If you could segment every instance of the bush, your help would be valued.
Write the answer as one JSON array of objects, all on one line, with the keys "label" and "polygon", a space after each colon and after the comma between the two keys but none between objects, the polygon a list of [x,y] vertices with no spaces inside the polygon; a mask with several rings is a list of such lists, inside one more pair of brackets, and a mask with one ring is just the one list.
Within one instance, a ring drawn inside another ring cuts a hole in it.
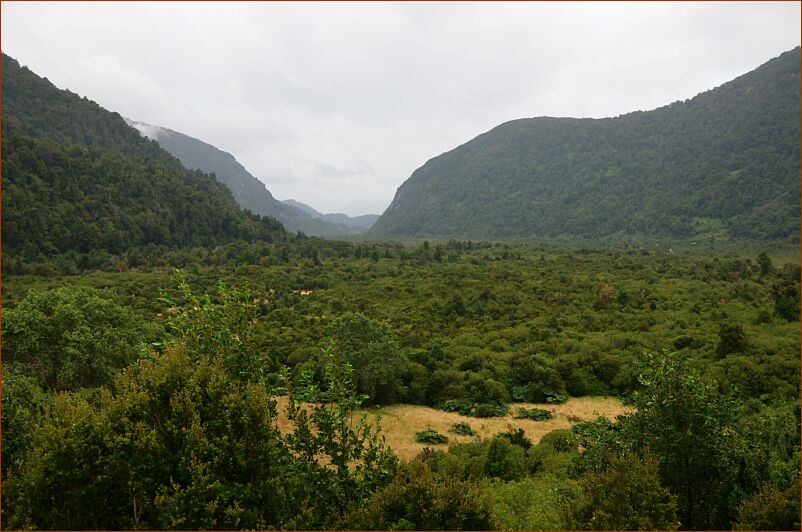
[{"label": "bush", "polygon": [[569,398],[567,395],[559,393],[553,390],[549,389],[545,389],[543,392],[546,398],[546,402],[552,404],[562,404],[566,402]]},{"label": "bush", "polygon": [[472,417],[482,418],[497,417],[503,417],[509,414],[509,409],[505,406],[494,404],[488,404],[486,403],[477,405],[469,412],[466,414]]},{"label": "bush", "polygon": [[407,364],[406,356],[400,351],[395,337],[390,326],[358,313],[346,313],[335,320],[328,328],[328,333],[334,341],[334,354],[337,361],[342,364],[347,363],[354,367],[354,382],[357,392],[367,395],[371,403],[391,403],[395,397],[401,395],[402,387],[400,378]]},{"label": "bush", "polygon": [[467,422],[459,422],[453,424],[449,431],[455,434],[467,436],[472,436],[476,435],[476,433]]},{"label": "bush", "polygon": [[520,408],[517,413],[514,417],[516,419],[530,419],[536,421],[542,421],[551,419],[554,417],[550,411],[541,409],[535,408],[530,409]]},{"label": "bush", "polygon": [[467,415],[466,412],[469,412],[473,405],[471,401],[464,399],[449,399],[442,403],[440,407],[442,411],[451,412],[458,412],[463,415]]},{"label": "bush", "polygon": [[492,528],[492,501],[477,482],[464,480],[433,474],[426,464],[419,461],[411,461],[401,470],[393,482],[373,495],[365,507],[354,509],[337,528],[357,530],[487,530]]},{"label": "bush", "polygon": [[491,440],[487,448],[482,474],[487,477],[495,477],[505,480],[517,480],[524,477],[526,473],[525,462],[525,452],[523,448],[512,444],[510,439],[505,435],[495,437]]},{"label": "bush", "polygon": [[560,511],[562,501],[571,495],[577,482],[563,477],[558,479],[548,476],[537,477],[526,477],[518,481],[507,482],[499,481],[486,481],[486,487],[492,493],[494,500],[493,517],[496,530],[561,530],[566,528]]},{"label": "bush", "polygon": [[772,293],[775,304],[775,311],[782,317],[790,322],[795,322],[799,321],[800,315],[800,296],[798,288],[794,282],[789,283],[772,285]]},{"label": "bush", "polygon": [[418,443],[430,445],[440,445],[448,443],[448,437],[439,433],[436,430],[428,429],[420,432],[416,432],[415,437],[415,441]]},{"label": "bush", "polygon": [[495,403],[483,403],[479,404],[467,399],[451,399],[442,403],[440,408],[447,412],[457,412],[465,416],[481,418],[498,417],[502,417],[508,415],[509,411],[508,407]]},{"label": "bush", "polygon": [[657,463],[649,459],[643,460],[633,454],[620,458],[612,458],[607,469],[589,472],[580,482],[581,495],[566,504],[566,523],[569,528],[577,530],[673,530],[679,526],[676,497],[667,489],[661,486],[657,469]]},{"label": "bush", "polygon": [[562,429],[558,429],[546,433],[540,440],[539,445],[552,447],[556,452],[568,452],[576,450],[578,446],[576,440],[574,433],[570,430]]},{"label": "bush", "polygon": [[525,437],[525,433],[523,429],[512,430],[511,426],[507,432],[497,434],[496,437],[500,438],[504,438],[508,440],[511,444],[516,445],[525,449],[528,449],[532,447],[532,444],[531,440]]},{"label": "bush", "polygon": [[716,353],[719,358],[723,358],[730,354],[737,353],[747,353],[749,350],[749,341],[741,325],[730,323],[724,323],[720,325],[719,334],[719,342],[716,348]]}]

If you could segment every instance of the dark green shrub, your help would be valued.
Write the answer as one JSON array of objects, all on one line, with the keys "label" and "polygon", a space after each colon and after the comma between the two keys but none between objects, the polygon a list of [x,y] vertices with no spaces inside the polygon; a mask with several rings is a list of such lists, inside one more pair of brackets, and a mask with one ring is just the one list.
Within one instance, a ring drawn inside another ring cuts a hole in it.
[{"label": "dark green shrub", "polygon": [[679,526],[676,497],[660,484],[657,462],[650,459],[643,459],[634,454],[611,459],[608,469],[589,472],[580,482],[581,495],[567,503],[565,509],[566,523],[570,529],[580,530],[674,530]]},{"label": "dark green shrub", "polygon": [[520,429],[514,430],[511,428],[506,432],[497,434],[496,437],[499,438],[504,438],[510,441],[511,444],[527,449],[532,448],[532,443],[530,439],[526,438],[524,429]]},{"label": "dark green shrub", "polygon": [[441,404],[440,409],[447,412],[458,412],[464,415],[472,409],[473,405],[471,401],[464,399],[450,399],[445,401]]},{"label": "dark green shrub", "polygon": [[510,440],[506,435],[501,435],[493,438],[487,446],[482,474],[487,477],[495,477],[507,481],[520,479],[524,477],[526,473],[525,456],[525,451],[522,447],[512,444]]},{"label": "dark green shrub", "polygon": [[733,353],[747,353],[749,349],[749,341],[741,325],[730,323],[724,323],[720,325],[719,334],[719,342],[716,348],[716,354],[721,358]]},{"label": "dark green shrub", "polygon": [[519,408],[517,414],[513,417],[516,419],[528,419],[536,421],[540,421],[552,419],[554,417],[550,411],[542,409],[534,408],[531,409]]},{"label": "dark green shrub", "polygon": [[672,342],[673,347],[678,350],[690,347],[699,347],[698,342],[694,340],[693,336],[686,335],[682,335],[675,338]]},{"label": "dark green shrub", "polygon": [[432,429],[427,429],[427,430],[416,432],[415,441],[418,443],[430,445],[439,445],[448,443],[448,437],[439,433]]},{"label": "dark green shrub", "polygon": [[403,467],[392,483],[375,493],[364,507],[356,507],[351,514],[346,516],[338,528],[357,530],[488,530],[492,528],[492,502],[489,496],[483,492],[480,484],[475,481],[458,479],[433,473],[426,464],[418,461],[412,461]]},{"label": "dark green shrub", "polygon": [[792,322],[799,321],[800,315],[800,296],[798,287],[793,283],[776,284],[772,286],[772,294],[775,304],[775,312],[788,321]]},{"label": "dark green shrub", "polygon": [[577,450],[577,442],[573,431],[565,429],[558,429],[546,433],[540,440],[539,445],[552,447],[556,452],[567,452]]},{"label": "dark green shrub", "polygon": [[476,405],[467,415],[474,417],[480,418],[501,417],[508,415],[509,409],[505,406],[494,404],[489,404],[488,403]]},{"label": "dark green shrub", "polygon": [[147,353],[146,342],[158,339],[155,327],[144,323],[140,317],[102,292],[93,288],[77,286],[67,286],[45,291],[32,290],[15,308],[4,310],[2,323],[3,363],[12,365],[18,373],[36,379],[36,384],[46,391],[63,391],[111,384],[118,370],[130,364]]},{"label": "dark green shrub", "polygon": [[544,389],[543,393],[544,393],[547,403],[554,404],[562,404],[566,402],[570,398],[566,395],[558,392],[551,389]]},{"label": "dark green shrub", "polygon": [[501,417],[505,416],[509,413],[509,409],[504,405],[489,403],[483,403],[479,404],[466,399],[453,399],[445,401],[441,404],[440,408],[445,411],[450,412],[457,412],[465,416],[481,418],[496,417]]},{"label": "dark green shrub", "polygon": [[457,422],[452,425],[450,432],[460,435],[468,436],[472,436],[476,435],[476,433],[467,422]]},{"label": "dark green shrub", "polygon": [[333,341],[333,352],[338,363],[349,363],[354,369],[354,382],[357,392],[367,395],[370,401],[376,403],[389,403],[402,392],[401,376],[407,364],[406,356],[400,351],[395,337],[390,326],[358,313],[346,313],[336,319],[327,330]]}]

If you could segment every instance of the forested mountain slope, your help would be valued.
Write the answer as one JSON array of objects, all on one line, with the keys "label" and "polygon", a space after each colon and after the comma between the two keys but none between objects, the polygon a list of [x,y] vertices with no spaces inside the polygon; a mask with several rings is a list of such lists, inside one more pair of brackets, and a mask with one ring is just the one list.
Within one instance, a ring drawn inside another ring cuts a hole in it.
[{"label": "forested mountain slope", "polygon": [[614,118],[588,119],[538,117],[507,122],[453,150],[428,161],[400,186],[394,200],[371,230],[375,235],[444,236],[475,238],[511,238],[600,237],[626,234],[683,237],[716,235],[727,238],[798,241],[800,198],[800,51],[799,47],[726,84],[692,98],[646,112],[635,112]]},{"label": "forested mountain slope", "polygon": [[61,90],[4,54],[2,58],[2,174],[3,252],[8,256],[22,255],[29,261],[64,252],[86,253],[103,251],[115,254],[131,247],[152,244],[171,246],[206,245],[242,239],[271,241],[287,237],[284,228],[275,219],[258,217],[241,211],[226,188],[204,173],[188,170],[155,143],[143,138],[125,122],[121,116],[69,91]]},{"label": "forested mountain slope", "polygon": [[231,191],[238,204],[256,214],[274,217],[283,223],[287,229],[317,236],[331,236],[351,233],[349,228],[322,220],[317,220],[305,212],[275,199],[263,183],[251,174],[230,154],[191,136],[162,127],[131,120],[127,122],[142,134],[156,141],[161,147],[180,160],[185,167],[212,174]]}]

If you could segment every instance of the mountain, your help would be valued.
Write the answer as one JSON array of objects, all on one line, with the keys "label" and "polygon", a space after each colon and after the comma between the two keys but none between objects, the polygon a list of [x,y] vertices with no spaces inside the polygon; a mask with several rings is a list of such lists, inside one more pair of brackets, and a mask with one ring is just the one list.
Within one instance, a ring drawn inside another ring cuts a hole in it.
[{"label": "mountain", "polygon": [[184,168],[179,161],[129,127],[120,115],[106,110],[94,102],[56,87],[3,53],[2,58],[2,240],[4,256],[20,256],[33,262],[63,253],[119,253],[133,247],[150,245],[179,246],[209,245],[240,240],[285,240],[288,234],[277,220],[249,214],[240,209],[227,189],[208,175]]},{"label": "mountain", "polygon": [[370,229],[375,222],[379,217],[379,215],[371,214],[351,217],[343,213],[333,213],[323,214],[307,204],[291,199],[281,200],[285,205],[290,205],[308,214],[316,219],[321,219],[333,223],[343,225],[355,231],[364,232]]},{"label": "mountain", "polygon": [[256,214],[270,216],[279,220],[287,229],[317,236],[330,236],[348,234],[352,232],[348,227],[321,220],[291,206],[286,205],[274,198],[263,182],[252,175],[230,154],[191,136],[165,128],[131,120],[126,121],[144,136],[156,141],[164,149],[178,159],[185,167],[211,174],[229,189],[240,206]]},{"label": "mountain", "polygon": [[427,162],[399,187],[393,201],[372,228],[373,235],[480,238],[614,237],[627,234],[678,237],[720,236],[725,238],[798,241],[800,220],[800,51],[798,47],[727,83],[695,97],[646,112],[635,112],[614,118],[588,119],[538,117],[511,121]]}]

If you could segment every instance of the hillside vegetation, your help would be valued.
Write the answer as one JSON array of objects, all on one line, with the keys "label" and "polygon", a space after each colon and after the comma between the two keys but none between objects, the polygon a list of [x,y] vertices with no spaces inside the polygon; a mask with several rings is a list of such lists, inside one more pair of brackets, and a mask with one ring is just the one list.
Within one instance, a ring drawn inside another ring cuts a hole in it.
[{"label": "hillside vegetation", "polygon": [[[526,247],[465,242],[409,247],[394,245],[309,241],[240,244],[162,252],[121,273],[112,259],[102,270],[68,277],[10,276],[3,285],[4,386],[3,409],[4,524],[10,528],[120,528],[488,529],[675,529],[793,529],[799,524],[799,261],[774,264],[771,253],[745,254],[744,248]],[[380,433],[370,411],[356,410],[364,401],[387,405]],[[632,410],[611,399],[582,410],[576,403],[599,401],[589,395],[619,395],[634,404]],[[181,266],[188,273],[174,285],[166,264]],[[508,419],[524,406],[530,419]],[[540,419],[538,410],[551,412],[554,419]],[[632,511],[615,513],[626,502]]]},{"label": "hillside vegetation", "polygon": [[688,100],[675,102],[655,110],[602,119],[532,118],[507,122],[453,150],[429,160],[398,188],[395,198],[373,228],[373,234],[467,238],[607,237],[634,234],[692,238],[702,237],[799,241],[800,159],[800,49],[795,49],[732,81]]},{"label": "hillside vegetation", "polygon": [[207,174],[188,170],[155,143],[140,137],[118,114],[109,112],[87,99],[57,88],[3,54],[3,116],[2,189],[4,258],[22,256],[28,261],[42,260],[60,253],[118,253],[131,247],[147,245],[181,246],[214,244],[243,239],[270,241],[287,238],[283,226],[273,218],[262,218],[242,212],[228,191]]}]

